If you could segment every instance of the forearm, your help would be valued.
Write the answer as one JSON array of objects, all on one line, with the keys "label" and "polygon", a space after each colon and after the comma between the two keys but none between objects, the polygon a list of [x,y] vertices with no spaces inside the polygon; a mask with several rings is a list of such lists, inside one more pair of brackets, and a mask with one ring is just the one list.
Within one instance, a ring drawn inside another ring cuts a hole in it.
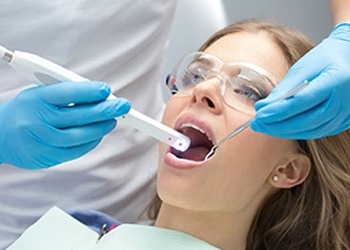
[{"label": "forearm", "polygon": [[341,22],[350,22],[350,0],[329,0],[329,3],[333,20],[333,22],[335,25]]}]

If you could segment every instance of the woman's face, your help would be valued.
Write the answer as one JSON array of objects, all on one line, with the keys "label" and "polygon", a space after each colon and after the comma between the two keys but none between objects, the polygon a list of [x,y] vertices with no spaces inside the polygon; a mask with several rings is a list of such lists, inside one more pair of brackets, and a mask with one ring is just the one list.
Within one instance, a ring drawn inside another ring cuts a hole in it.
[{"label": "woman's face", "polygon": [[[199,161],[188,159],[181,159],[165,144],[160,144],[160,160],[157,184],[158,194],[165,203],[181,208],[200,211],[239,211],[247,208],[251,205],[258,206],[263,198],[273,190],[271,183],[273,169],[288,162],[291,156],[296,149],[296,141],[284,140],[253,132],[249,127],[242,132],[221,145],[210,159],[206,161]],[[219,81],[212,79],[198,84],[190,95],[175,94],[168,102],[163,118],[163,123],[175,129],[188,126],[192,128],[188,131],[202,130],[217,142],[241,124],[253,116],[234,109],[226,104],[221,97]],[[218,40],[203,52],[217,57],[226,63],[237,62],[245,62],[257,65],[280,79],[286,74],[288,67],[280,48],[264,33],[256,34],[243,32],[226,35]],[[184,153],[184,158],[191,158]]]}]

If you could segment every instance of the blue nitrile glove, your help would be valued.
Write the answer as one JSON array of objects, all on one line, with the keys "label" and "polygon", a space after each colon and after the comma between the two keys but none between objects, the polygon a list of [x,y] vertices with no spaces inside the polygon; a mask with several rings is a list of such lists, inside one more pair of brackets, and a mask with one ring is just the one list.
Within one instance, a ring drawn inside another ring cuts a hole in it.
[{"label": "blue nitrile glove", "polygon": [[[28,169],[37,169],[50,167],[82,156],[97,146],[103,136],[110,132],[116,125],[115,117],[125,114],[130,110],[130,104],[127,100],[120,98],[113,100],[104,100],[110,95],[110,89],[107,84],[98,82],[87,82],[81,83],[64,82],[55,85],[36,87],[22,91],[15,97],[0,104],[0,162],[11,164],[18,167]],[[66,106],[75,102],[74,106]]]},{"label": "blue nitrile glove", "polygon": [[[256,103],[255,107],[257,111],[255,119],[251,123],[251,128],[256,131],[283,138],[300,139],[314,139],[336,134],[350,127],[350,100],[349,96],[350,90],[350,23],[341,23],[335,27],[329,37],[325,39],[318,45],[303,57],[291,68],[286,76],[267,98]],[[305,80],[307,80],[311,83],[304,89],[293,97],[286,100],[274,103],[278,98]]]}]

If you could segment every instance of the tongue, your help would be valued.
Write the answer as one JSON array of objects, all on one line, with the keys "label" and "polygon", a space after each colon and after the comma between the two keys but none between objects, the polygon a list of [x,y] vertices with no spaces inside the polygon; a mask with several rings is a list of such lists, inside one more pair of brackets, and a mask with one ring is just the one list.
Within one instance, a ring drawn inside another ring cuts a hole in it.
[{"label": "tongue", "polygon": [[208,153],[209,151],[207,147],[201,146],[197,146],[199,147],[192,147],[190,148],[186,151],[177,155],[180,159],[181,158],[194,161],[203,161],[205,157]]}]

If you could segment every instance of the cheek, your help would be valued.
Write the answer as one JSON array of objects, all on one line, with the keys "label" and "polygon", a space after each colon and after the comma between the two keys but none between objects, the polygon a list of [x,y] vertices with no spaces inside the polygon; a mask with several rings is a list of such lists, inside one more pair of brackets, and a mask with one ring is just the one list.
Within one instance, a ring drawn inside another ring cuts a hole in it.
[{"label": "cheek", "polygon": [[163,114],[162,123],[170,127],[174,127],[175,123],[175,122],[181,111],[182,109],[183,111],[183,102],[176,96],[172,96],[169,100],[167,104]]},{"label": "cheek", "polygon": [[268,173],[276,166],[280,164],[284,161],[289,154],[294,150],[294,141],[281,139],[254,132],[248,128],[236,137],[230,140],[231,145],[227,147],[230,154],[235,156],[239,161],[239,162],[244,163],[243,167],[259,169],[261,171]]},{"label": "cheek", "polygon": [[264,195],[270,191],[270,186],[266,184],[274,168],[287,160],[288,154],[292,149],[291,141],[282,140],[253,132],[248,129],[232,139],[225,146],[223,145],[222,151],[218,150],[218,159],[221,170],[215,175],[219,175],[217,179],[221,180],[221,184],[228,201],[240,201],[243,207],[262,194]]}]

